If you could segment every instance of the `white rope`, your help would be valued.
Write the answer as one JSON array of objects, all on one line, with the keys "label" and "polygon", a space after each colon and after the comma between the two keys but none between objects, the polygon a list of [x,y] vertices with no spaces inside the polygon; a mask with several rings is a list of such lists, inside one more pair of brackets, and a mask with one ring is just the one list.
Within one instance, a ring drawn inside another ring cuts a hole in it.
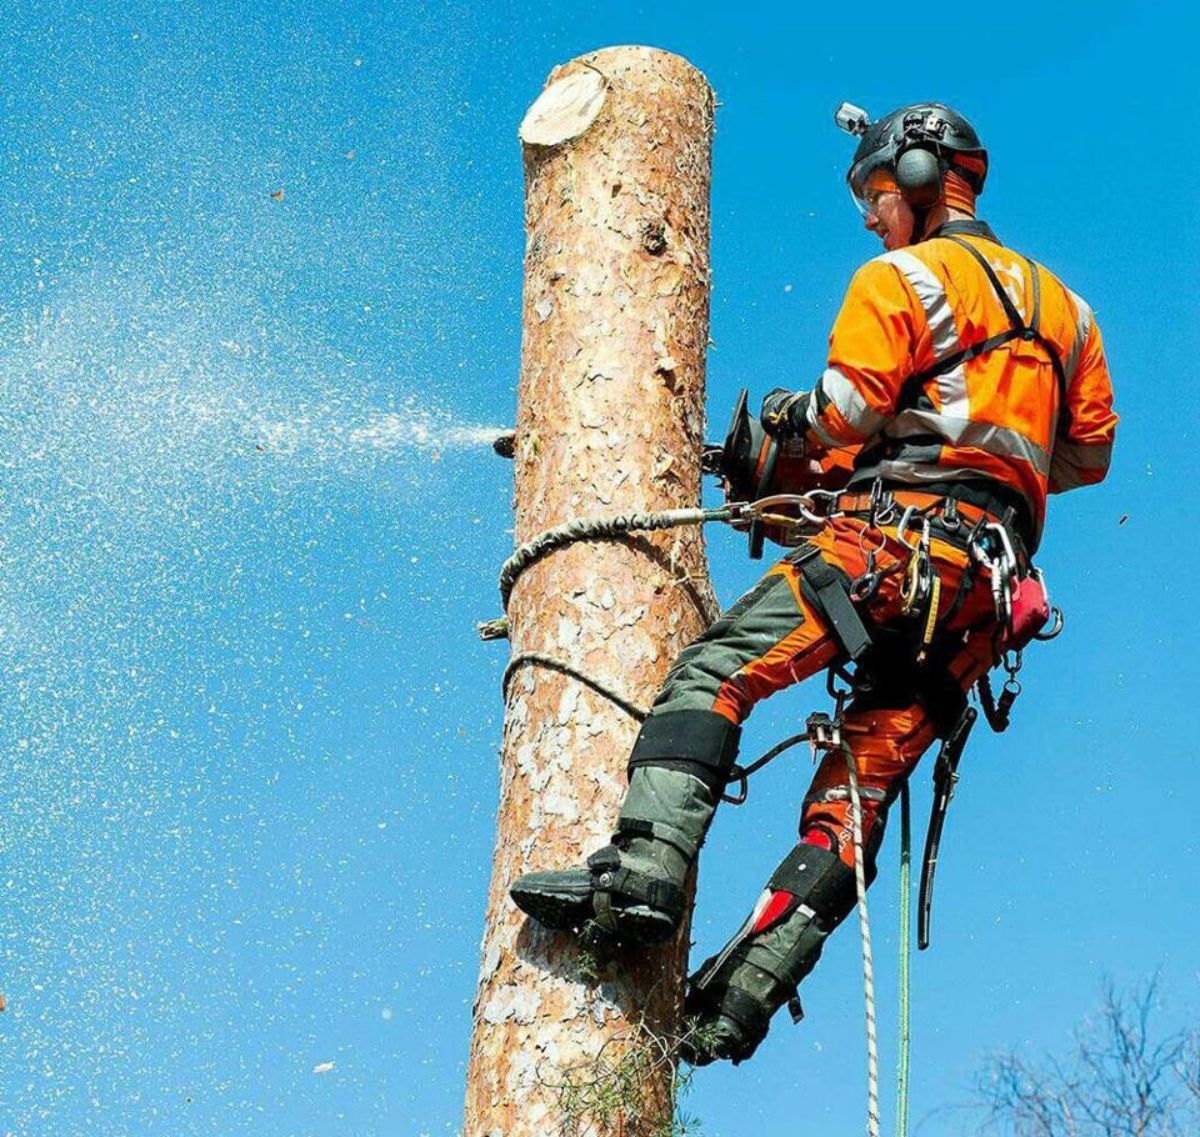
[{"label": "white rope", "polygon": [[897,1074],[896,1137],[907,1137],[908,1127],[911,1029],[910,1012],[911,902],[911,815],[908,779],[902,781],[900,794],[901,816],[900,925],[899,976],[899,1040]]},{"label": "white rope", "polygon": [[879,1137],[880,1131],[878,1085],[878,1062],[872,946],[866,896],[866,885],[863,850],[863,829],[861,804],[855,759],[850,747],[843,742],[842,749],[846,757],[852,812],[852,833],[855,857],[854,865],[862,949],[867,1038],[868,1080],[868,1106],[867,1131],[870,1137]]}]

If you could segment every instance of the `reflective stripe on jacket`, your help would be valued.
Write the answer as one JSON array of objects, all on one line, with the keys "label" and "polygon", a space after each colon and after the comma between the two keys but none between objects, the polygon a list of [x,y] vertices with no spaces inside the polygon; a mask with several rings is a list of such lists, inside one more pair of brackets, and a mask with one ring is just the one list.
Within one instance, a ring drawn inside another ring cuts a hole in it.
[{"label": "reflective stripe on jacket", "polygon": [[[1044,520],[1047,494],[1102,481],[1109,465],[1117,418],[1112,409],[1112,389],[1099,330],[1088,305],[1038,265],[1038,329],[1046,344],[1018,337],[918,383],[912,380],[946,359],[1007,331],[1012,325],[982,265],[955,240],[936,237],[874,258],[855,274],[831,334],[828,365],[807,402],[808,442],[820,449],[863,445],[856,462],[855,482],[881,475],[886,481],[912,484],[985,479],[1015,490],[1027,501],[1038,533]],[[1035,287],[1031,262],[976,232],[958,237],[982,253],[1026,324],[1033,319]],[[1048,346],[1059,356],[1065,383],[1065,407],[1062,401]]]}]

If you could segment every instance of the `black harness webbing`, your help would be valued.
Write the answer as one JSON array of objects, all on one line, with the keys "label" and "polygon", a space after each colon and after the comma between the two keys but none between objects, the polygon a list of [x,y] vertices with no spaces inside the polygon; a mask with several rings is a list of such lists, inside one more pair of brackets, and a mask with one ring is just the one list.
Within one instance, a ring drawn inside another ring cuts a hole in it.
[{"label": "black harness webbing", "polygon": [[871,646],[871,636],[850,599],[849,580],[825,561],[816,547],[807,545],[786,558],[798,567],[804,580],[813,594],[812,598],[830,622],[832,632],[851,660],[858,660]]},{"label": "black harness webbing", "polygon": [[967,251],[982,268],[1005,312],[1010,324],[1008,329],[950,354],[929,367],[911,376],[905,383],[898,405],[913,405],[925,383],[930,379],[950,371],[967,361],[988,353],[1013,340],[1020,339],[1037,343],[1049,356],[1058,387],[1060,414],[1065,414],[1067,389],[1065,370],[1057,349],[1040,331],[1040,303],[1041,297],[1040,270],[1035,262],[1027,260],[1032,280],[1032,317],[1027,325],[988,261],[973,245],[957,236],[948,233],[941,236]]}]

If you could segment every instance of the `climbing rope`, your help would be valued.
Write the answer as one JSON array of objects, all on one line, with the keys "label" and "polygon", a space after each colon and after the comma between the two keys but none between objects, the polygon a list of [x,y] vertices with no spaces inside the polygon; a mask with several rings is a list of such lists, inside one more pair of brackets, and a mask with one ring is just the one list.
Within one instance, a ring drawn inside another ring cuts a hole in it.
[{"label": "climbing rope", "polygon": [[601,681],[551,656],[537,652],[530,651],[514,654],[502,675],[502,696],[506,701],[510,681],[516,670],[525,665],[537,665],[558,671],[571,677],[589,687],[624,711],[632,718],[640,722],[648,718],[649,710],[632,702]]},{"label": "climbing rope", "polygon": [[654,531],[718,521],[731,521],[737,514],[733,507],[724,507],[719,509],[690,508],[655,512],[638,512],[591,519],[580,519],[546,530],[521,546],[506,560],[501,570],[499,584],[503,607],[507,610],[509,600],[517,580],[526,569],[552,552],[581,540],[613,539],[637,531]]},{"label": "climbing rope", "polygon": [[861,800],[855,759],[852,750],[844,741],[840,744],[846,758],[851,804],[855,879],[862,949],[867,1041],[868,1095],[867,1131],[870,1137],[879,1137],[880,1129],[878,1095],[878,1057],[871,934],[866,897]]},{"label": "climbing rope", "polygon": [[907,1137],[908,1113],[910,1038],[911,878],[911,825],[909,787],[906,780],[902,785],[900,794],[901,824],[899,963],[898,997],[899,1003],[899,1045],[897,1071],[896,1137]]}]

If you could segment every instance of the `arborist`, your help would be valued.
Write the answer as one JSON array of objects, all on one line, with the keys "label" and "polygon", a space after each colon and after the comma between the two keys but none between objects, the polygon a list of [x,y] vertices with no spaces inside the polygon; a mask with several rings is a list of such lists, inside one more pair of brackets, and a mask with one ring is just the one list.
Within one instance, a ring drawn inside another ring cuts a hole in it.
[{"label": "arborist", "polygon": [[685,914],[685,881],[735,767],[741,725],[757,702],[824,669],[852,677],[849,698],[835,725],[840,745],[827,748],[803,804],[798,843],[775,870],[745,925],[690,978],[686,1007],[706,1029],[685,1057],[696,1063],[750,1057],[767,1033],[769,1021],[816,964],[825,940],[856,904],[851,798],[859,797],[864,868],[869,883],[889,806],[929,745],[962,730],[970,688],[1004,659],[1013,678],[1021,648],[1044,623],[1047,604],[1041,578],[1030,562],[1041,538],[1048,495],[1100,482],[1108,471],[1117,418],[1099,329],[1088,305],[1047,270],[1007,247],[975,212],[989,160],[971,123],[946,105],[920,102],[871,122],[865,112],[843,103],[836,121],[859,140],[847,178],[856,204],[886,250],[857,270],[832,329],[827,367],[810,391],[772,390],[762,403],[761,426],[795,460],[842,463],[849,475],[821,524],[679,656],[645,720],[630,757],[628,790],[610,843],[577,868],[525,874],[510,890],[522,910],[551,928],[606,933],[621,943],[655,943],[673,935]]}]

